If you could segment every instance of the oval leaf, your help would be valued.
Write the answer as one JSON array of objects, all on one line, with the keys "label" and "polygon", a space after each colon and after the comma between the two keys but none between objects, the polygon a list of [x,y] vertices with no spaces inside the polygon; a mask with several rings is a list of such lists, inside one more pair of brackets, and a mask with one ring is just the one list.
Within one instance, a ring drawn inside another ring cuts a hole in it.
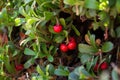
[{"label": "oval leaf", "polygon": [[104,52],[108,52],[112,50],[113,48],[113,43],[109,42],[105,42],[102,46],[102,51]]},{"label": "oval leaf", "polygon": [[25,48],[24,53],[26,55],[32,55],[32,56],[36,55],[34,51],[28,48]]},{"label": "oval leaf", "polygon": [[88,53],[92,54],[98,52],[98,49],[95,48],[86,44],[79,44],[78,47],[79,52],[84,53]]}]

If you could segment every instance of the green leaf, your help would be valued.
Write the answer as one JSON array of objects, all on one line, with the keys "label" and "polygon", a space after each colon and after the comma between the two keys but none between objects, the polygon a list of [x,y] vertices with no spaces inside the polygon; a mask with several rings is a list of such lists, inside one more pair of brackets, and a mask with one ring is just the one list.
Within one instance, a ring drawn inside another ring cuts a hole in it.
[{"label": "green leaf", "polygon": [[78,37],[79,35],[80,37],[80,33],[77,28],[73,25],[72,24],[72,28]]},{"label": "green leaf", "polygon": [[100,23],[98,22],[93,22],[92,26],[93,24],[93,29],[94,31],[98,29],[100,25]]},{"label": "green leaf", "polygon": [[60,23],[65,27],[66,27],[66,23],[64,18],[60,18]]},{"label": "green leaf", "polygon": [[79,78],[83,80],[84,79],[87,77],[91,76],[90,75],[83,66],[80,66],[76,68],[73,72],[79,76]]},{"label": "green leaf", "polygon": [[24,16],[25,16],[26,18],[27,14],[24,9],[22,5],[19,9],[19,13]]},{"label": "green leaf", "polygon": [[25,19],[23,18],[16,18],[15,21],[15,26],[19,26],[25,22]]},{"label": "green leaf", "polygon": [[50,75],[54,75],[55,68],[54,67],[52,64],[48,64],[49,66],[49,70],[48,70],[50,74]]},{"label": "green leaf", "polygon": [[58,69],[55,70],[54,73],[55,74],[59,76],[68,76],[69,74],[69,69],[68,71],[67,67],[59,66]]},{"label": "green leaf", "polygon": [[44,72],[42,70],[39,65],[37,65],[37,69],[36,67],[38,73],[42,76],[45,76]]},{"label": "green leaf", "polygon": [[48,54],[47,45],[44,43],[42,43],[41,46],[41,50],[46,54]]},{"label": "green leaf", "polygon": [[92,9],[99,9],[99,2],[98,4],[97,0],[85,0],[85,4],[83,5],[87,8]]},{"label": "green leaf", "polygon": [[33,0],[24,0],[24,3],[27,4],[31,2]]},{"label": "green leaf", "polygon": [[120,38],[120,26],[115,29],[117,37],[118,38]]},{"label": "green leaf", "polygon": [[50,53],[49,55],[47,55],[48,60],[51,62],[53,62],[54,59],[52,55],[51,57]]},{"label": "green leaf", "polygon": [[120,0],[116,0],[116,8],[118,13],[120,13]]},{"label": "green leaf", "polygon": [[49,20],[52,19],[53,15],[54,16],[52,12],[45,11],[44,14],[45,20]]},{"label": "green leaf", "polygon": [[90,60],[92,56],[89,54],[83,54],[79,53],[80,56],[79,57],[82,64],[84,64]]},{"label": "green leaf", "polygon": [[64,3],[67,4],[71,5],[75,5],[76,1],[77,0],[64,0]]},{"label": "green leaf", "polygon": [[26,68],[28,68],[32,65],[33,65],[35,60],[36,59],[33,58],[29,59],[26,63],[25,61],[24,68],[28,69]]},{"label": "green leaf", "polygon": [[117,0],[107,0],[110,2],[108,2],[110,7],[115,5],[116,1]]},{"label": "green leaf", "polygon": [[28,55],[35,56],[36,54],[34,51],[28,48],[25,48],[24,53],[26,55]]},{"label": "green leaf", "polygon": [[105,42],[102,46],[102,51],[104,52],[108,52],[112,50],[113,48],[113,43],[109,42]]},{"label": "green leaf", "polygon": [[98,49],[95,48],[86,44],[79,44],[78,47],[79,52],[84,53],[94,54],[94,53],[98,52]]},{"label": "green leaf", "polygon": [[96,35],[90,35],[90,42],[93,47],[96,48],[95,36]]},{"label": "green leaf", "polygon": [[113,69],[111,75],[112,73],[112,80],[119,80],[119,77],[116,71]]},{"label": "green leaf", "polygon": [[60,43],[64,40],[65,36],[57,35],[54,37],[54,41],[57,43]]},{"label": "green leaf", "polygon": [[79,76],[73,72],[71,72],[68,77],[68,80],[79,80]]},{"label": "green leaf", "polygon": [[7,55],[3,57],[5,58],[4,59],[5,67],[9,73],[14,73],[15,71],[10,62],[9,56]]}]

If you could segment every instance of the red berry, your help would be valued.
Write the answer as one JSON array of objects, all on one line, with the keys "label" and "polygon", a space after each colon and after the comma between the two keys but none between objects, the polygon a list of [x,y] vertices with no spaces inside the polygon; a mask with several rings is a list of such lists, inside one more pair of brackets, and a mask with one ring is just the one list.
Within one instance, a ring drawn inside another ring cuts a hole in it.
[{"label": "red berry", "polygon": [[63,52],[67,52],[68,50],[68,48],[66,44],[61,44],[60,46],[60,50]]},{"label": "red berry", "polygon": [[74,37],[70,37],[69,40],[69,42],[75,42],[75,38]]},{"label": "red berry", "polygon": [[76,47],[76,42],[69,42],[68,45],[68,49],[70,50],[74,50]]},{"label": "red berry", "polygon": [[98,71],[98,66],[99,68],[98,64],[99,65],[97,62],[93,69],[95,73],[96,72]]},{"label": "red berry", "polygon": [[25,67],[21,64],[17,65],[16,64],[15,68],[18,72],[19,71],[23,69]]},{"label": "red berry", "polygon": [[100,66],[100,69],[103,70],[107,69],[108,67],[108,66],[107,62],[103,62]]},{"label": "red berry", "polygon": [[62,26],[60,25],[55,25],[53,28],[54,32],[59,33],[62,31]]}]

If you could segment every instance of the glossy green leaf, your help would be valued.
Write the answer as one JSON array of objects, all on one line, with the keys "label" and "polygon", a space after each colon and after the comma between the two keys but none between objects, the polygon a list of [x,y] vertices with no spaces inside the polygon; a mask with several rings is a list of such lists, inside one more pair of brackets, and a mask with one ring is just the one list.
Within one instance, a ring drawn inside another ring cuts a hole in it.
[{"label": "glossy green leaf", "polygon": [[86,44],[82,44],[82,43],[78,45],[78,48],[79,52],[84,53],[94,54],[94,53],[98,52],[98,49],[95,48]]},{"label": "glossy green leaf", "polygon": [[36,54],[34,51],[28,48],[25,48],[24,53],[26,55],[28,55],[35,56]]},{"label": "glossy green leaf", "polygon": [[109,42],[105,42],[102,46],[102,51],[104,52],[108,52],[112,50],[113,48],[113,43]]},{"label": "glossy green leaf", "polygon": [[85,4],[83,5],[87,8],[92,9],[99,9],[99,2],[98,4],[97,0],[85,0]]}]

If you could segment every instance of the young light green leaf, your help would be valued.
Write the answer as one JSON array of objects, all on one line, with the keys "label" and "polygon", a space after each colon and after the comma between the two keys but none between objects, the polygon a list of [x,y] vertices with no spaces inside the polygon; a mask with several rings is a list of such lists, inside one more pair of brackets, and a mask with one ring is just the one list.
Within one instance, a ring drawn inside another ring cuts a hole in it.
[{"label": "young light green leaf", "polygon": [[36,54],[34,51],[28,48],[25,48],[24,53],[26,55],[28,55],[35,56]]},{"label": "young light green leaf", "polygon": [[64,3],[70,5],[75,5],[76,1],[77,0],[64,0]]},{"label": "young light green leaf", "polygon": [[113,48],[113,43],[109,42],[105,42],[102,46],[102,51],[104,52],[108,52],[112,50]]},{"label": "young light green leaf", "polygon": [[23,18],[16,18],[15,21],[15,26],[19,26],[25,22],[25,19]]},{"label": "young light green leaf", "polygon": [[37,65],[37,69],[36,67],[38,73],[42,76],[45,76],[44,72],[42,71],[39,65]]}]

